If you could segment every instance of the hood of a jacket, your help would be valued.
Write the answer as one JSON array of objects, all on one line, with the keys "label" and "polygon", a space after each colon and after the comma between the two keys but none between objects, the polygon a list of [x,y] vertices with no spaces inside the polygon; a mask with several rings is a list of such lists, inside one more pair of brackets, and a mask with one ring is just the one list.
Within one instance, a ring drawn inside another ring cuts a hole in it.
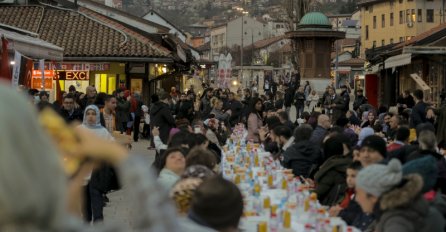
[{"label": "hood of a jacket", "polygon": [[398,208],[402,207],[406,207],[410,205],[412,209],[413,208],[418,211],[423,211],[425,214],[428,209],[428,203],[424,208],[422,204],[424,201],[419,200],[421,192],[423,185],[422,179],[419,175],[415,174],[410,174],[405,177],[406,183],[402,186],[389,191],[389,192],[383,194],[380,198],[380,209],[384,211]]},{"label": "hood of a jacket", "polygon": [[352,161],[351,157],[342,155],[336,155],[338,156],[333,156],[324,162],[315,176],[315,180],[318,181],[326,174],[331,170],[334,170],[340,172],[345,173],[348,166]]},{"label": "hood of a jacket", "polygon": [[316,156],[317,148],[307,140],[305,141],[300,141],[296,142],[287,149],[287,151],[290,150],[290,152],[286,152],[288,156],[287,159],[287,160],[291,160],[299,158],[303,158],[298,155],[304,155],[302,156],[307,157]]}]

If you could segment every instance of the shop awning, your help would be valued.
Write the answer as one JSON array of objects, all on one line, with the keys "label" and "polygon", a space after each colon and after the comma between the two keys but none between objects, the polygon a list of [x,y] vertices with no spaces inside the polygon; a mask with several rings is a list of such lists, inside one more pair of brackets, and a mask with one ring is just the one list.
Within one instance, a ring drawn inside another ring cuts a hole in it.
[{"label": "shop awning", "polygon": [[402,66],[406,65],[411,63],[412,54],[410,53],[406,54],[402,54],[390,57],[389,58],[385,60],[385,67],[386,69],[391,68]]},{"label": "shop awning", "polygon": [[426,83],[418,74],[414,73],[409,75],[411,76],[411,78],[420,86],[423,91],[426,91],[431,90],[431,87],[426,84]]},{"label": "shop awning", "polygon": [[37,59],[42,59],[53,60],[57,61],[63,59],[63,48],[59,47],[55,45],[40,39],[11,31],[10,30],[0,29],[0,34],[5,36],[10,42],[8,48],[12,50],[16,50],[26,56]]}]

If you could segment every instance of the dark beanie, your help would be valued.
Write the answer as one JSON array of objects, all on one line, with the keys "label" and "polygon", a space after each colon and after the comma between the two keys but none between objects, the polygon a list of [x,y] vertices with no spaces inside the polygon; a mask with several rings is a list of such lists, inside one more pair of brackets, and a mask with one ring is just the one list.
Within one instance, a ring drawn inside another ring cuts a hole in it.
[{"label": "dark beanie", "polygon": [[411,174],[418,174],[422,177],[423,181],[423,185],[422,192],[424,193],[430,191],[435,186],[437,179],[438,173],[438,169],[437,162],[435,158],[429,155],[422,158],[417,159],[407,162],[403,167],[403,175],[405,176]]},{"label": "dark beanie", "polygon": [[336,124],[338,126],[343,127],[341,128],[345,127],[349,122],[349,118],[348,120],[346,117],[339,117],[341,118],[337,119]]},{"label": "dark beanie", "polygon": [[387,156],[386,141],[385,143],[384,139],[379,136],[375,135],[372,135],[367,137],[362,141],[361,145],[361,149],[363,147],[367,147],[372,149],[375,150],[381,154],[383,158],[386,158]]},{"label": "dark beanie", "polygon": [[241,217],[243,213],[243,201],[241,193],[237,186],[231,182],[218,176],[214,176],[204,181],[196,190],[193,198],[189,216],[192,220],[198,223],[212,228],[218,230],[220,230],[232,227],[237,228]]},{"label": "dark beanie", "polygon": [[332,137],[328,138],[323,145],[324,155],[326,159],[333,156],[339,155],[343,155],[344,151],[344,147],[343,145],[345,141],[341,135],[337,134]]}]

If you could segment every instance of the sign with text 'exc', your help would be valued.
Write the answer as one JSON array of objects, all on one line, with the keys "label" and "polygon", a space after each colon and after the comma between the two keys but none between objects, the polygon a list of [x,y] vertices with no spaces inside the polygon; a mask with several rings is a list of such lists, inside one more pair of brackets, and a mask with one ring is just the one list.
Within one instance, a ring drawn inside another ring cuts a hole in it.
[{"label": "sign with text 'exc'", "polygon": [[78,80],[80,81],[85,80],[89,80],[89,71],[79,71],[69,70],[65,70],[63,71],[56,71],[56,73],[54,77],[54,79],[65,80]]}]

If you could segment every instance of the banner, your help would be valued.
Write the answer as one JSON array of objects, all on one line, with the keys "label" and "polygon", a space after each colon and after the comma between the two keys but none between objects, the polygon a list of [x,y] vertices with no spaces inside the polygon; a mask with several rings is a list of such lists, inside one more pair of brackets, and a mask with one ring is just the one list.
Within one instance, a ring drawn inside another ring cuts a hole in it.
[{"label": "banner", "polygon": [[45,66],[44,59],[40,59],[39,62],[39,69],[41,70],[42,78],[41,85],[41,89],[44,90],[45,88]]},{"label": "banner", "polygon": [[2,40],[2,59],[0,73],[0,79],[2,79],[11,80],[11,76],[9,59],[8,46],[8,42],[7,40],[3,35]]},{"label": "banner", "polygon": [[21,64],[21,60],[22,56],[20,52],[16,51],[15,52],[14,59],[14,63],[12,76],[12,80],[11,83],[13,88],[18,87],[19,83],[20,74]]},{"label": "banner", "polygon": [[31,88],[32,77],[33,65],[33,60],[29,59],[26,59],[25,70],[23,77],[24,77],[24,83],[23,83],[26,87]]}]

